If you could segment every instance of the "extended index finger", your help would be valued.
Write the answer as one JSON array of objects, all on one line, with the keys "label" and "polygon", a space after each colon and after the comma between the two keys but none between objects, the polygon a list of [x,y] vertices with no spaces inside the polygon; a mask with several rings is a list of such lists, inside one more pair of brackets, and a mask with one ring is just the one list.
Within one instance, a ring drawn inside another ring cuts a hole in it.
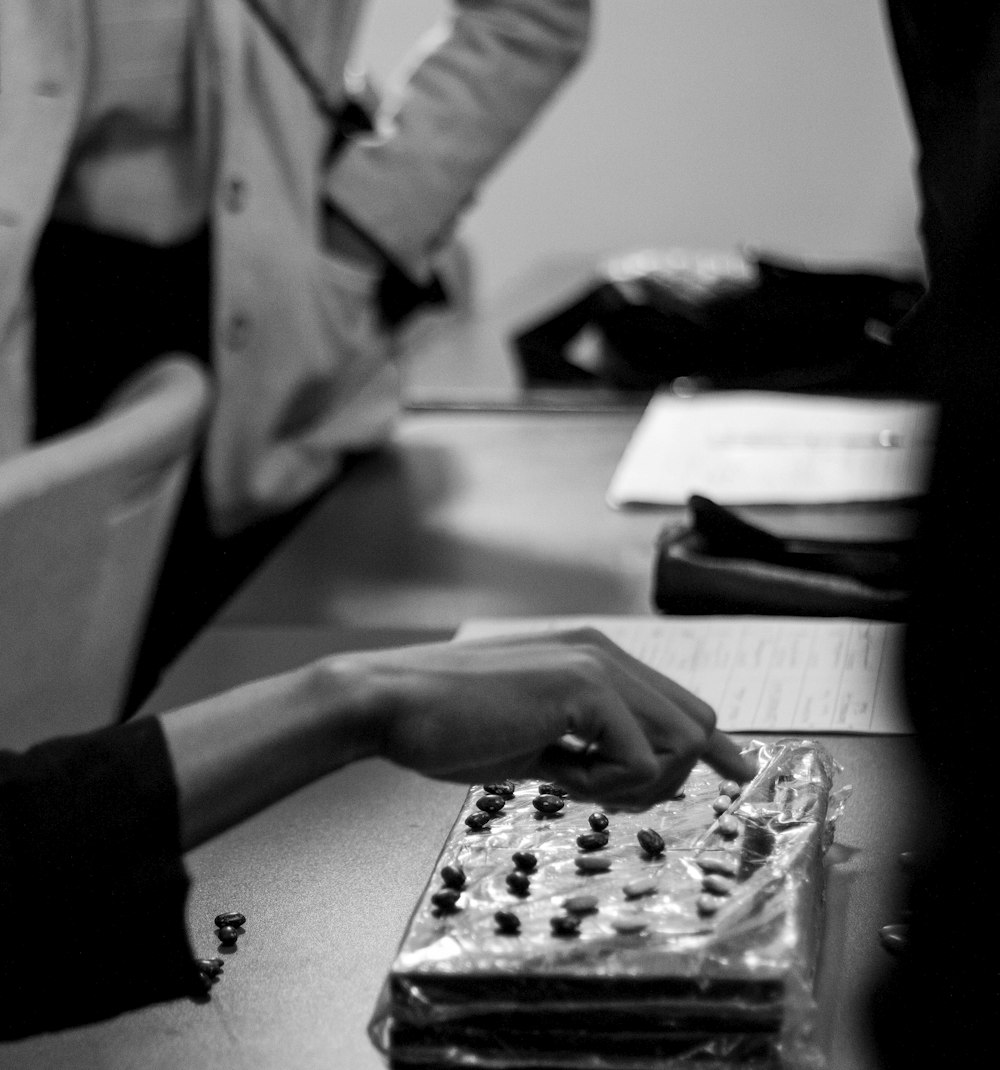
[{"label": "extended index finger", "polygon": [[742,784],[752,779],[756,772],[756,765],[746,755],[742,754],[738,745],[725,733],[717,729],[712,732],[702,759],[725,778],[734,780]]},{"label": "extended index finger", "polygon": [[641,703],[636,711],[641,715],[644,706],[654,716],[657,711],[654,707],[658,700],[677,706],[702,727],[708,737],[701,758],[725,778],[745,783],[756,774],[755,764],[741,753],[738,744],[716,727],[716,714],[709,704],[679,683],[622,648],[599,630],[595,630],[594,638],[613,659],[620,670],[627,673],[643,686],[647,695],[651,697],[649,704]]}]

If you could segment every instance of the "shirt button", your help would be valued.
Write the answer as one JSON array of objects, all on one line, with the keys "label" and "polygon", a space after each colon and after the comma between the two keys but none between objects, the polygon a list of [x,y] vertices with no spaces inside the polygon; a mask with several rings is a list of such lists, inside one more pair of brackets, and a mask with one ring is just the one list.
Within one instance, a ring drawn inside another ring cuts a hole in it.
[{"label": "shirt button", "polygon": [[224,205],[226,210],[232,213],[238,213],[244,209],[247,196],[247,184],[242,178],[234,177],[227,181],[224,193]]},{"label": "shirt button", "polygon": [[64,83],[54,78],[45,78],[38,81],[35,86],[35,91],[37,95],[45,97],[56,97],[61,95],[65,90]]},{"label": "shirt button", "polygon": [[235,313],[230,317],[227,327],[225,341],[226,347],[232,350],[237,351],[244,349],[249,342],[251,324],[249,317],[242,313]]}]

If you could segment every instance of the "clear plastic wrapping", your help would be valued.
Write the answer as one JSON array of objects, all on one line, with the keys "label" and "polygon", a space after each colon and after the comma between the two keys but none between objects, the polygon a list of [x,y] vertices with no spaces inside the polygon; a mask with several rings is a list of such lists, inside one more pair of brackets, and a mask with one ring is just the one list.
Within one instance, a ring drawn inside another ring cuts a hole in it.
[{"label": "clear plastic wrapping", "polygon": [[[486,791],[482,785],[472,787],[405,933],[369,1028],[372,1040],[394,1067],[558,1068],[562,1070],[665,1070],[672,1067],[820,1067],[823,1060],[812,1039],[815,1006],[811,997],[821,918],[824,854],[848,789],[832,792],[837,766],[817,743],[799,738],[753,745],[759,771],[722,812],[719,775],[699,764],[679,796],[641,813],[608,813],[607,844],[581,849],[577,837],[590,835],[593,804],[569,799],[553,814],[537,810],[538,781],[509,782],[514,796],[477,831],[464,823]],[[442,900],[446,865],[465,874],[454,905]],[[646,850],[636,834],[652,828],[664,842],[662,852]],[[514,913],[520,926],[516,933],[502,932],[495,912]],[[580,857],[600,857],[608,869],[582,871]],[[534,854],[538,864],[518,866],[511,857],[517,852]],[[567,915],[580,923],[559,932]]]}]

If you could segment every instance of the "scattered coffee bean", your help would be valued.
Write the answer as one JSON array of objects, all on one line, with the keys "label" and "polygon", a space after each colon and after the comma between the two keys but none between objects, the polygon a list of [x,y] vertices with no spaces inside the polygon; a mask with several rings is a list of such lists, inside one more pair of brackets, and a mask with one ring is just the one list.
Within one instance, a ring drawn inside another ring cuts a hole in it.
[{"label": "scattered coffee bean", "polygon": [[598,909],[598,899],[595,895],[581,894],[567,898],[562,905],[568,913],[575,914],[584,914],[593,912]]},{"label": "scattered coffee bean", "polygon": [[612,864],[612,859],[610,855],[601,853],[589,853],[575,856],[575,863],[579,871],[593,873],[606,871],[610,869]]},{"label": "scattered coffee bean", "polygon": [[726,813],[719,817],[717,824],[718,830],[723,836],[730,837],[734,837],[739,833],[740,827],[739,822],[735,816],[729,813]]},{"label": "scattered coffee bean", "polygon": [[627,898],[636,898],[652,894],[657,890],[658,886],[656,880],[650,877],[645,877],[636,879],[625,884],[622,889],[623,892]]},{"label": "scattered coffee bean", "polygon": [[501,795],[492,794],[479,797],[476,801],[477,808],[489,814],[498,813],[505,805],[505,800]]},{"label": "scattered coffee bean", "polygon": [[528,894],[530,887],[530,879],[528,875],[520,871],[514,871],[506,876],[506,882],[510,890],[516,894],[520,895],[524,895]]},{"label": "scattered coffee bean", "polygon": [[578,917],[570,915],[559,915],[550,919],[550,924],[554,935],[561,936],[574,936],[578,935],[581,922]]},{"label": "scattered coffee bean", "polygon": [[537,865],[537,858],[532,852],[519,852],[513,852],[512,859],[517,869],[527,873],[534,871]]},{"label": "scattered coffee bean", "polygon": [[908,940],[908,925],[904,923],[884,925],[879,931],[880,940],[885,948],[893,954],[898,954],[905,948]]},{"label": "scattered coffee bean", "polygon": [[433,906],[443,913],[448,913],[456,910],[460,894],[459,890],[452,888],[446,888],[434,893],[431,897],[431,902]]},{"label": "scattered coffee bean", "polygon": [[732,804],[732,799],[727,795],[720,795],[712,801],[712,808],[716,814],[721,814],[726,812]]},{"label": "scattered coffee bean", "polygon": [[604,832],[594,831],[582,834],[577,837],[577,845],[584,850],[596,850],[607,846],[609,839],[608,833]]},{"label": "scattered coffee bean", "polygon": [[480,811],[468,815],[465,819],[465,823],[470,829],[477,830],[483,829],[488,823],[492,815],[485,812]]},{"label": "scattered coffee bean", "polygon": [[223,946],[235,946],[238,940],[239,934],[238,930],[232,926],[222,926],[217,930],[218,939]]},{"label": "scattered coffee bean", "polygon": [[489,794],[498,795],[505,799],[509,799],[513,798],[515,793],[513,783],[509,781],[502,782],[484,785],[484,790]]},{"label": "scattered coffee bean", "polygon": [[200,972],[207,975],[213,979],[223,972],[224,960],[220,958],[195,959],[195,963]]},{"label": "scattered coffee bean", "polygon": [[741,794],[741,787],[735,780],[724,780],[718,784],[718,791],[720,795],[726,795],[733,799],[737,797]]},{"label": "scattered coffee bean", "polygon": [[533,805],[535,809],[544,814],[553,814],[563,809],[565,805],[564,799],[553,793],[544,793],[537,796],[533,799]]},{"label": "scattered coffee bean", "polygon": [[665,849],[665,843],[661,835],[651,828],[644,828],[639,830],[636,836],[640,845],[647,854],[654,856],[661,854]]},{"label": "scattered coffee bean", "polygon": [[513,935],[519,932],[521,924],[520,920],[517,915],[512,912],[500,910],[494,913],[494,917],[498,930],[502,933],[508,935]]},{"label": "scattered coffee bean", "polygon": [[245,926],[246,918],[242,913],[236,912],[225,912],[215,917],[214,923],[217,928],[226,926],[239,927]]},{"label": "scattered coffee bean", "polygon": [[203,971],[198,970],[194,984],[199,989],[199,993],[207,996],[216,982],[217,978]]},{"label": "scattered coffee bean", "polygon": [[705,855],[697,858],[697,864],[706,873],[713,873],[731,877],[735,877],[738,871],[739,864],[737,859],[728,855]]},{"label": "scattered coffee bean", "polygon": [[443,883],[449,888],[457,890],[462,890],[465,886],[467,878],[462,866],[456,863],[452,865],[446,865],[441,869],[440,874]]},{"label": "scattered coffee bean", "polygon": [[723,874],[715,873],[707,873],[703,878],[702,884],[705,891],[709,892],[716,895],[725,896],[732,894],[734,887],[733,881]]},{"label": "scattered coffee bean", "polygon": [[588,822],[593,830],[598,831],[603,831],[607,829],[609,824],[609,818],[603,813],[598,811],[589,815]]},{"label": "scattered coffee bean", "polygon": [[699,913],[707,915],[716,913],[724,901],[722,898],[706,893],[704,893],[697,898],[697,908]]},{"label": "scattered coffee bean", "polygon": [[565,797],[569,794],[568,790],[554,783],[544,783],[539,785],[539,793],[543,795],[547,794],[559,797]]},{"label": "scattered coffee bean", "polygon": [[670,797],[675,800],[680,800],[686,798],[686,792],[682,790]]},{"label": "scattered coffee bean", "polygon": [[624,914],[611,920],[611,926],[618,932],[622,934],[638,933],[643,931],[649,926],[649,918],[641,913]]}]

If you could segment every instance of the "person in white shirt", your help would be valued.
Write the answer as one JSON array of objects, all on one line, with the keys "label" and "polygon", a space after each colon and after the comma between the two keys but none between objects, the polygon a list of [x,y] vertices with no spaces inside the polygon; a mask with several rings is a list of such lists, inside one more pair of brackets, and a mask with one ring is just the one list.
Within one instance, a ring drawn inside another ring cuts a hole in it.
[{"label": "person in white shirt", "polygon": [[347,139],[330,159],[336,121],[318,107],[308,83],[314,82],[335,115],[348,104],[350,50],[365,0],[4,0],[0,41],[0,456],[87,419],[131,369],[167,350],[190,351],[210,365],[217,385],[215,407],[198,472],[184,506],[147,637],[130,708],[139,703],[159,671],[339,472],[348,456],[382,442],[398,409],[398,322],[412,304],[441,297],[435,266],[465,206],[583,56],[590,26],[590,0],[453,0],[448,17],[417,45],[369,131]]}]

